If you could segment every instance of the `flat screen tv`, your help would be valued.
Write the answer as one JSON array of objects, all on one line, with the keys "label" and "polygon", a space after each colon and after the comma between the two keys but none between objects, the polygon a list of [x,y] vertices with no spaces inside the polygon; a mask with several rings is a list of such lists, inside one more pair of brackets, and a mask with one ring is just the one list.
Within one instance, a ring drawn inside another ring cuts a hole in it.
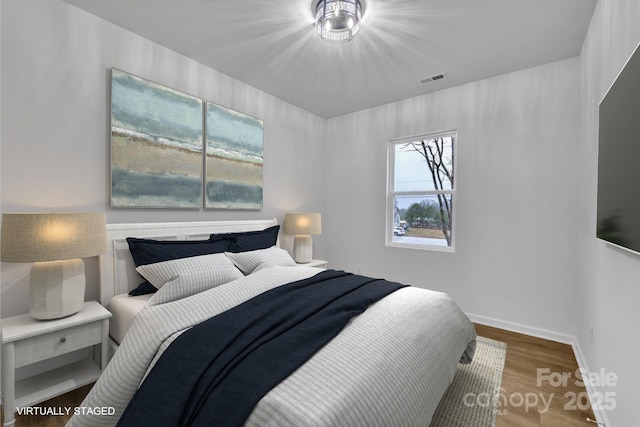
[{"label": "flat screen tv", "polygon": [[606,241],[640,254],[640,49],[637,47],[599,105],[598,185],[597,192],[597,237]]}]

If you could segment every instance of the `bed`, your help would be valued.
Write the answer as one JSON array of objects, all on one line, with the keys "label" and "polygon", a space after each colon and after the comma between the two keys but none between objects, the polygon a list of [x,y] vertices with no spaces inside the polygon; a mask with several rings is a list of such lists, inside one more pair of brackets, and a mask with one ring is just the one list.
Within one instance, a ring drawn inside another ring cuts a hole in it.
[{"label": "bed", "polygon": [[[265,321],[256,322],[250,317],[262,307],[271,307],[271,300],[261,299],[296,286],[299,293],[302,284],[322,296],[341,289],[343,280],[354,282],[354,290],[375,286],[380,295],[346,323],[306,360],[297,365],[253,404],[242,422],[231,422],[227,425],[266,426],[427,426],[442,396],[451,382],[458,364],[471,362],[475,348],[475,331],[469,320],[447,294],[335,271],[295,265],[278,245],[264,249],[239,250],[218,254],[185,257],[136,267],[126,239],[131,237],[168,241],[214,241],[213,235],[256,233],[278,226],[274,220],[108,225],[109,252],[101,258],[101,302],[114,312],[111,331],[113,355],[105,370],[70,422],[69,426],[94,426],[127,425],[158,424],[152,416],[167,421],[173,416],[177,421],[171,425],[207,425],[205,415],[187,423],[172,406],[185,395],[175,384],[190,373],[178,373],[176,354],[200,355],[200,351],[180,350],[185,341],[208,349],[217,339],[192,338],[209,323],[235,314],[234,326],[240,320],[259,325]],[[141,283],[140,271],[152,283],[161,286],[156,294],[131,297],[125,295]],[[305,302],[286,315],[287,319],[316,301],[315,297],[292,299]],[[216,338],[227,328],[217,325],[204,332]],[[257,365],[262,366],[280,359],[271,355]],[[231,384],[228,395],[244,393]],[[158,395],[143,394],[150,389],[167,391]],[[168,384],[162,375],[181,379]],[[290,348],[304,348],[303,338]],[[149,384],[167,384],[164,388]]]},{"label": "bed", "polygon": [[158,223],[108,224],[107,229],[108,252],[100,257],[100,302],[112,312],[112,318],[110,322],[110,347],[109,358],[113,355],[136,314],[144,307],[151,296],[150,294],[132,297],[127,293],[139,285],[142,280],[138,273],[126,239],[130,237],[134,237],[164,241],[200,241],[209,239],[211,234],[246,232],[261,230],[277,225],[277,219],[260,220],[180,222]]}]

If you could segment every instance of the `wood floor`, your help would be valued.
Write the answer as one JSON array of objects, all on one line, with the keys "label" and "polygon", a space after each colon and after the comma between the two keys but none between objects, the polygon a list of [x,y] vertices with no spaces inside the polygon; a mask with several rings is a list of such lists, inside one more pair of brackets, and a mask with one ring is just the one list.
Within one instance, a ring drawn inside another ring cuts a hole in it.
[{"label": "wood floor", "polygon": [[517,426],[527,427],[532,426],[575,426],[596,427],[594,423],[586,421],[586,418],[595,419],[588,403],[586,392],[580,381],[580,376],[576,377],[577,363],[571,346],[546,340],[476,324],[476,330],[479,335],[507,343],[507,353],[501,387],[499,411],[496,427]]},{"label": "wood floor", "polygon": [[[507,353],[500,397],[499,412],[496,427],[519,426],[541,426],[554,427],[576,426],[593,427],[597,425],[586,421],[587,417],[594,419],[593,413],[589,408],[585,408],[585,388],[577,386],[575,374],[578,366],[571,347],[567,345],[515,333],[476,324],[478,335],[507,343]],[[17,416],[16,427],[62,427],[70,417],[64,416]],[[91,386],[87,386],[38,405],[45,408],[72,408],[79,405]],[[563,375],[567,377],[567,381],[559,380]]]}]

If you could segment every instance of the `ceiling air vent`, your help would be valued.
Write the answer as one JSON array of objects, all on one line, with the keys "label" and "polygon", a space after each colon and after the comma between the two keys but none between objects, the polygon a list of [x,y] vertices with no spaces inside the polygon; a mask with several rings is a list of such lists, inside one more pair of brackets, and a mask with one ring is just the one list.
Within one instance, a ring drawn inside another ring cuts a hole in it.
[{"label": "ceiling air vent", "polygon": [[431,82],[440,80],[445,78],[445,76],[442,72],[441,74],[437,74],[432,76],[423,78],[418,80],[418,81],[421,85],[424,84]]}]

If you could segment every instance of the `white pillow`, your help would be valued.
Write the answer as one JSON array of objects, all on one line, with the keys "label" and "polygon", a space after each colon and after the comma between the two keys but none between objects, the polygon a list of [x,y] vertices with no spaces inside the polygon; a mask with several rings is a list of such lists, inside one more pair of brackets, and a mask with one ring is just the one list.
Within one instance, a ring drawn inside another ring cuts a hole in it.
[{"label": "white pillow", "polygon": [[184,258],[140,266],[136,270],[158,290],[149,301],[148,305],[154,305],[179,299],[216,287],[239,278],[244,277],[242,273],[223,253]]},{"label": "white pillow", "polygon": [[277,266],[295,266],[297,265],[286,250],[274,246],[270,248],[244,252],[237,253],[225,252],[226,256],[230,258],[237,267],[246,275],[267,268]]}]

